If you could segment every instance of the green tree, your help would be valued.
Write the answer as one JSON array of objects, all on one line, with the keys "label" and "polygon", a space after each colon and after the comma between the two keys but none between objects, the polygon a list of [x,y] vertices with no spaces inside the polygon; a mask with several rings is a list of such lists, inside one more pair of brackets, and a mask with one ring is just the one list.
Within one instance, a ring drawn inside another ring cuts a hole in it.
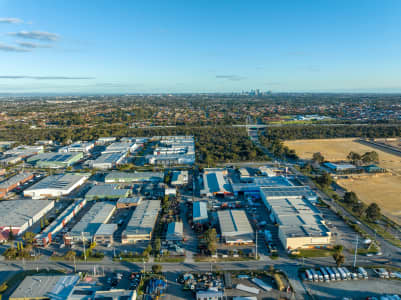
[{"label": "green tree", "polygon": [[22,237],[25,242],[25,243],[32,244],[34,240],[35,236],[35,234],[33,232],[27,231],[23,234],[23,237]]},{"label": "green tree", "polygon": [[366,164],[369,163],[378,163],[379,161],[379,156],[377,152],[375,151],[372,151],[364,153],[361,157],[362,162]]},{"label": "green tree", "polygon": [[345,260],[345,256],[341,253],[343,252],[336,252],[333,254],[333,258],[337,266],[338,267],[340,267],[343,263],[344,265]]},{"label": "green tree", "polygon": [[217,233],[215,228],[210,228],[212,229],[208,229],[205,234],[205,238],[207,246],[207,248],[210,253],[214,253],[216,251],[217,247]]},{"label": "green tree", "polygon": [[381,211],[379,206],[375,203],[371,203],[366,210],[366,216],[368,220],[373,222],[378,220],[379,219],[381,215]]},{"label": "green tree", "polygon": [[158,264],[154,264],[153,266],[152,264],[152,272],[155,273],[161,273],[162,271],[162,265]]},{"label": "green tree", "polygon": [[156,253],[157,254],[161,253],[160,252],[161,246],[161,240],[160,238],[156,238],[155,241],[154,246],[154,250]]},{"label": "green tree", "polygon": [[359,202],[355,203],[352,207],[352,211],[358,215],[359,217],[362,216],[362,215],[364,211],[364,206],[362,202]]},{"label": "green tree", "polygon": [[315,152],[317,153],[314,153],[312,158],[313,162],[318,163],[322,163],[325,159],[323,155],[319,152]]},{"label": "green tree", "polygon": [[353,164],[357,165],[360,165],[361,159],[361,155],[355,152],[352,151],[348,154],[347,159],[350,160]]},{"label": "green tree", "polygon": [[359,200],[357,196],[354,192],[350,191],[352,192],[346,192],[344,195],[344,202],[350,205],[353,205],[359,202]]}]

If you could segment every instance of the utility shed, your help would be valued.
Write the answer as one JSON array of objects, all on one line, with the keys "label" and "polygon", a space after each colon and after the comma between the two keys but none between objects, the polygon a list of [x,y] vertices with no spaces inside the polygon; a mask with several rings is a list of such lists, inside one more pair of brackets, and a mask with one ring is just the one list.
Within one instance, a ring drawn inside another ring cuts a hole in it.
[{"label": "utility shed", "polygon": [[166,240],[169,241],[182,241],[183,239],[183,223],[181,222],[173,222],[168,224],[168,227],[166,236]]},{"label": "utility shed", "polygon": [[249,222],[244,210],[222,210],[217,212],[219,222],[220,226],[221,234],[223,238],[227,244],[246,244],[253,243],[254,235],[253,230]]}]

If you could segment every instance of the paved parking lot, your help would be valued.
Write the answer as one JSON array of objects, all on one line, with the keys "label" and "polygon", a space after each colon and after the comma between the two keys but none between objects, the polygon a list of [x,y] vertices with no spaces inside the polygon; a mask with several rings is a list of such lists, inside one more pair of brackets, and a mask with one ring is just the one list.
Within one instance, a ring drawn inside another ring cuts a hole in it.
[{"label": "paved parking lot", "polygon": [[397,280],[389,280],[373,279],[371,280],[345,281],[341,281],[321,283],[305,283],[305,285],[313,296],[319,299],[342,299],[346,297],[354,299],[365,299],[372,296],[378,297],[387,294],[401,294],[401,281]]}]

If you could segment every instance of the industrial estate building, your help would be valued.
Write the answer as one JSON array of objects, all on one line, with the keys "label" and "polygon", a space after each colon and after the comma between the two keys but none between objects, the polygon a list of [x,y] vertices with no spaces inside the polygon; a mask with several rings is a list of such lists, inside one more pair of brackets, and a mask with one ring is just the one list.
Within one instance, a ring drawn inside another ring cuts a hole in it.
[{"label": "industrial estate building", "polygon": [[38,168],[65,168],[70,166],[77,162],[84,157],[82,152],[66,153],[61,153],[49,152],[47,153],[42,153],[31,157],[27,159],[27,162],[34,165]]},{"label": "industrial estate building", "polygon": [[37,300],[44,299],[55,299],[67,300],[71,294],[74,288],[79,281],[79,275],[36,275],[34,276],[28,276],[24,279],[10,296],[9,299],[12,300],[20,300],[33,299]]},{"label": "industrial estate building", "polygon": [[140,145],[135,143],[131,141],[122,141],[118,142],[115,142],[107,146],[105,150],[101,153],[103,154],[114,153],[132,153],[137,149],[138,149]]},{"label": "industrial estate building", "polygon": [[10,227],[15,235],[20,235],[28,229],[35,223],[41,219],[48,212],[54,207],[54,201],[48,200],[11,200],[9,201],[4,201],[0,202],[0,233],[8,234]]},{"label": "industrial estate building", "polygon": [[88,142],[78,141],[70,145],[63,147],[59,149],[59,152],[64,152],[62,153],[69,152],[74,152],[85,153],[85,154],[90,152],[90,150],[94,148],[95,143],[93,142]]},{"label": "industrial estate building", "polygon": [[106,183],[129,183],[152,182],[158,182],[163,181],[164,177],[164,173],[162,172],[125,172],[113,171],[106,175],[105,180]]},{"label": "industrial estate building", "polygon": [[168,226],[166,236],[166,240],[169,241],[182,241],[184,236],[183,235],[183,223],[181,222],[172,222],[168,224]]},{"label": "industrial estate building", "polygon": [[147,200],[141,202],[136,208],[131,218],[128,223],[126,228],[122,234],[122,244],[134,243],[138,241],[145,240],[150,240],[152,236],[153,229],[157,219],[160,209],[161,201],[157,200]]},{"label": "industrial estate building", "polygon": [[255,198],[260,198],[260,187],[288,187],[293,185],[286,177],[282,176],[276,176],[274,177],[249,177],[247,183],[232,183],[231,185],[234,195],[237,196],[242,193],[245,196],[251,196]]},{"label": "industrial estate building", "polygon": [[122,163],[128,153],[126,152],[108,152],[110,153],[105,153],[100,156],[95,160],[91,162],[91,167],[97,169],[110,169],[114,168]]},{"label": "industrial estate building", "polygon": [[195,145],[193,136],[165,136],[159,138],[159,146],[154,150],[152,155],[147,155],[146,157],[147,161],[151,164],[169,165],[173,165],[186,164],[191,165],[195,163]]},{"label": "industrial estate building", "polygon": [[34,178],[33,174],[29,172],[23,172],[11,177],[0,183],[0,198],[5,196],[6,194],[14,189],[20,185]]},{"label": "industrial estate building", "polygon": [[26,158],[43,152],[44,151],[44,147],[42,146],[34,146],[20,145],[3,153],[4,155],[9,156],[24,158]]},{"label": "industrial estate building", "polygon": [[220,227],[221,235],[225,243],[233,245],[234,244],[248,244],[253,243],[254,239],[254,233],[246,214],[244,210],[232,210],[221,210],[217,212]]},{"label": "industrial estate building", "polygon": [[35,243],[40,246],[46,246],[52,242],[52,237],[64,228],[78,213],[86,204],[88,202],[84,199],[85,200],[80,200],[72,202],[56,219],[39,234],[35,236]]},{"label": "industrial estate building", "polygon": [[270,219],[279,225],[279,237],[282,244],[285,249],[290,249],[305,248],[319,246],[325,246],[331,244],[331,233],[324,221],[320,213],[312,204],[311,200],[316,201],[316,195],[307,187],[300,187],[266,187],[260,188],[261,196],[263,202],[270,212]]},{"label": "industrial estate building", "polygon": [[231,186],[229,182],[226,177],[226,171],[219,169],[205,169],[203,175],[203,189],[199,192],[203,196],[210,197],[216,195],[230,195],[232,194],[231,190]]},{"label": "industrial estate building", "polygon": [[207,206],[207,202],[202,201],[198,201],[193,203],[193,222],[196,223],[201,224],[206,223],[209,221],[208,214]]},{"label": "industrial estate building", "polygon": [[113,237],[114,233],[117,229],[117,224],[101,224],[98,229],[94,235],[94,241],[99,244],[113,244],[114,240]]},{"label": "industrial estate building", "polygon": [[96,202],[74,227],[70,231],[64,238],[66,244],[70,244],[73,242],[77,242],[82,241],[83,238],[86,241],[92,241],[95,234],[101,225],[107,223],[113,214],[116,208],[113,204],[106,202]]},{"label": "industrial estate building", "polygon": [[24,196],[29,197],[33,199],[54,198],[64,196],[69,194],[75,189],[85,183],[89,176],[87,175],[65,174],[56,175],[48,176],[24,191]]},{"label": "industrial estate building", "polygon": [[101,185],[96,185],[91,188],[86,194],[85,197],[87,200],[104,199],[112,200],[116,200],[123,197],[128,197],[130,194],[131,190],[129,189],[119,189],[119,186],[116,184],[99,184]]},{"label": "industrial estate building", "polygon": [[171,178],[171,185],[176,186],[180,186],[187,185],[188,183],[188,177],[189,179],[188,171],[173,171]]}]

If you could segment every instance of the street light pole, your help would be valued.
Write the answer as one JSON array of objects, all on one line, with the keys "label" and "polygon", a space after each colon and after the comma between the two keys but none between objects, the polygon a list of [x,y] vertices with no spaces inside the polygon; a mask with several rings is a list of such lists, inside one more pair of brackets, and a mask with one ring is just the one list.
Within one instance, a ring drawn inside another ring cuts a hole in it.
[{"label": "street light pole", "polygon": [[87,259],[86,256],[85,242],[83,232],[81,232],[82,239],[84,252],[84,257],[85,263]]},{"label": "street light pole", "polygon": [[256,240],[255,247],[255,260],[257,260],[258,256],[258,232],[259,231],[255,230],[256,234],[256,237],[255,242]]}]

